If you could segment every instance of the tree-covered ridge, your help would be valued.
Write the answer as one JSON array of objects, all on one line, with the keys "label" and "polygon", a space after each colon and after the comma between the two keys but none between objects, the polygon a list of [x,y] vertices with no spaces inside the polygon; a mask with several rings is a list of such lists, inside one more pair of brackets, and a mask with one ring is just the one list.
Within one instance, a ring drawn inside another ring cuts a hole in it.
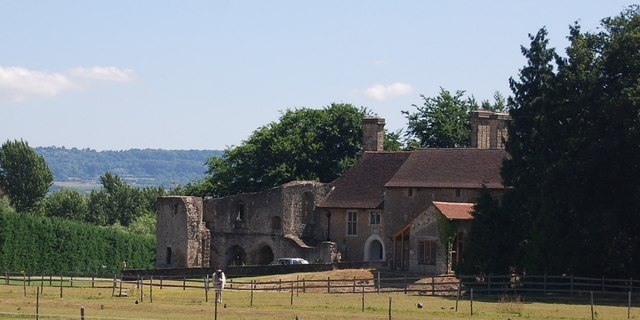
[{"label": "tree-covered ridge", "polygon": [[43,157],[53,173],[55,181],[78,181],[98,183],[105,172],[110,172],[120,177],[127,182],[143,186],[148,185],[169,187],[176,184],[182,184],[202,178],[206,170],[206,164],[209,158],[222,155],[223,151],[213,150],[173,150],[151,149],[135,149],[120,151],[98,151],[91,149],[83,149],[59,147],[38,147],[34,150]]}]

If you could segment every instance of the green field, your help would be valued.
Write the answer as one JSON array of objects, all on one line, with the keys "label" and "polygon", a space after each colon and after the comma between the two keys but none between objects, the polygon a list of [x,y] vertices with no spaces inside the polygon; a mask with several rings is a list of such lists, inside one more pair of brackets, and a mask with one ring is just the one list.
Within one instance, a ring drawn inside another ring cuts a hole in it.
[{"label": "green field", "polygon": [[[224,290],[223,303],[218,305],[217,319],[297,319],[341,319],[389,319],[389,307],[391,303],[391,319],[591,319],[591,307],[588,303],[575,305],[563,303],[511,302],[511,297],[490,297],[473,303],[474,316],[471,316],[471,304],[467,295],[458,302],[458,312],[455,311],[456,297],[439,297],[415,295],[408,295],[401,293],[365,293],[363,310],[362,293],[338,293],[330,294],[319,292],[308,293],[285,291],[255,291],[252,296],[250,291]],[[36,293],[38,281],[33,281],[32,286],[12,285],[0,285],[0,318],[9,319],[35,318],[37,299],[40,319],[79,319],[81,306],[85,306],[85,319],[214,319],[215,307],[213,301],[213,291],[209,291],[208,302],[204,290],[175,287],[169,288],[167,280],[162,288],[143,286],[143,297],[133,283],[125,283],[123,290],[127,297],[113,297],[120,292],[107,287],[99,288],[63,288],[63,298],[58,287],[49,287],[46,282],[39,300]],[[594,310],[595,319],[627,319],[627,306],[605,306],[595,305]],[[640,309],[631,308],[631,319],[640,319]],[[417,308],[418,303],[423,304],[424,308]],[[182,282],[175,282],[179,287]]]}]

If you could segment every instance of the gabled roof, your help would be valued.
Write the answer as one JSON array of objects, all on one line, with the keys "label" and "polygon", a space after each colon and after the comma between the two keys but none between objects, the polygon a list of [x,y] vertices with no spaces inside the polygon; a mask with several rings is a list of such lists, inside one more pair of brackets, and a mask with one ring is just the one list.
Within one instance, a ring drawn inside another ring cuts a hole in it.
[{"label": "gabled roof", "polygon": [[470,214],[474,211],[474,203],[460,203],[446,202],[442,202],[432,201],[437,210],[441,212],[445,217],[451,220],[472,220],[474,217]]},{"label": "gabled roof", "polygon": [[389,180],[398,170],[406,160],[410,156],[411,152],[365,152],[358,163],[333,182],[334,187],[325,199],[320,203],[318,207],[323,208],[381,208],[383,204],[384,198],[385,185]]},{"label": "gabled roof", "polygon": [[504,188],[500,174],[500,170],[503,160],[507,157],[507,153],[501,149],[476,149],[466,148],[455,149],[421,149],[415,150],[393,177],[386,183],[385,187],[412,187],[435,188],[481,188],[484,184],[487,188],[494,189]]}]

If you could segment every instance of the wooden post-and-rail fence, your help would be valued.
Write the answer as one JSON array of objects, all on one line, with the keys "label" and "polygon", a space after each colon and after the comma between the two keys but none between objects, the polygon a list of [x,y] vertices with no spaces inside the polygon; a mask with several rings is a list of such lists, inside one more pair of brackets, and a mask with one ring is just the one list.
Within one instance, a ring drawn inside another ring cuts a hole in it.
[{"label": "wooden post-and-rail fence", "polygon": [[[408,294],[457,296],[469,294],[472,287],[475,296],[511,294],[534,295],[581,296],[592,292],[598,296],[606,296],[612,299],[631,300],[640,295],[636,294],[640,289],[640,280],[601,277],[595,278],[566,275],[557,276],[551,275],[486,275],[482,276],[458,275],[411,277],[405,275],[398,277],[381,277],[379,272],[368,278],[337,279],[328,277],[324,279],[306,279],[299,276],[292,280],[262,281],[242,281],[242,279],[228,279],[226,288],[230,290],[275,291],[285,291],[296,290],[296,297],[300,292],[352,293],[366,292],[371,293],[385,293],[400,292]],[[41,286],[59,287],[62,298],[64,288],[99,288],[112,289],[112,296],[126,296],[130,288],[139,289],[139,301],[143,301],[142,291],[146,290],[149,295],[149,302],[153,302],[153,289],[174,288],[203,290],[207,301],[212,279],[211,275],[182,275],[176,276],[142,275],[131,276],[115,275],[111,278],[92,276],[68,275],[64,276],[4,272],[0,277],[0,284],[22,286],[26,295],[26,287],[34,285]]]}]

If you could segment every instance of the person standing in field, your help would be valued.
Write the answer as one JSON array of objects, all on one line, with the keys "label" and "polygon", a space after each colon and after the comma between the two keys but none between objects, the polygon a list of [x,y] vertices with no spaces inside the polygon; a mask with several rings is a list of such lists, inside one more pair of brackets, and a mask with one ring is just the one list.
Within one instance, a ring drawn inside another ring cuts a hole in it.
[{"label": "person standing in field", "polygon": [[216,271],[213,276],[214,280],[214,286],[217,304],[222,302],[221,297],[222,292],[226,283],[226,278],[224,273],[221,269],[221,267],[217,266]]}]

